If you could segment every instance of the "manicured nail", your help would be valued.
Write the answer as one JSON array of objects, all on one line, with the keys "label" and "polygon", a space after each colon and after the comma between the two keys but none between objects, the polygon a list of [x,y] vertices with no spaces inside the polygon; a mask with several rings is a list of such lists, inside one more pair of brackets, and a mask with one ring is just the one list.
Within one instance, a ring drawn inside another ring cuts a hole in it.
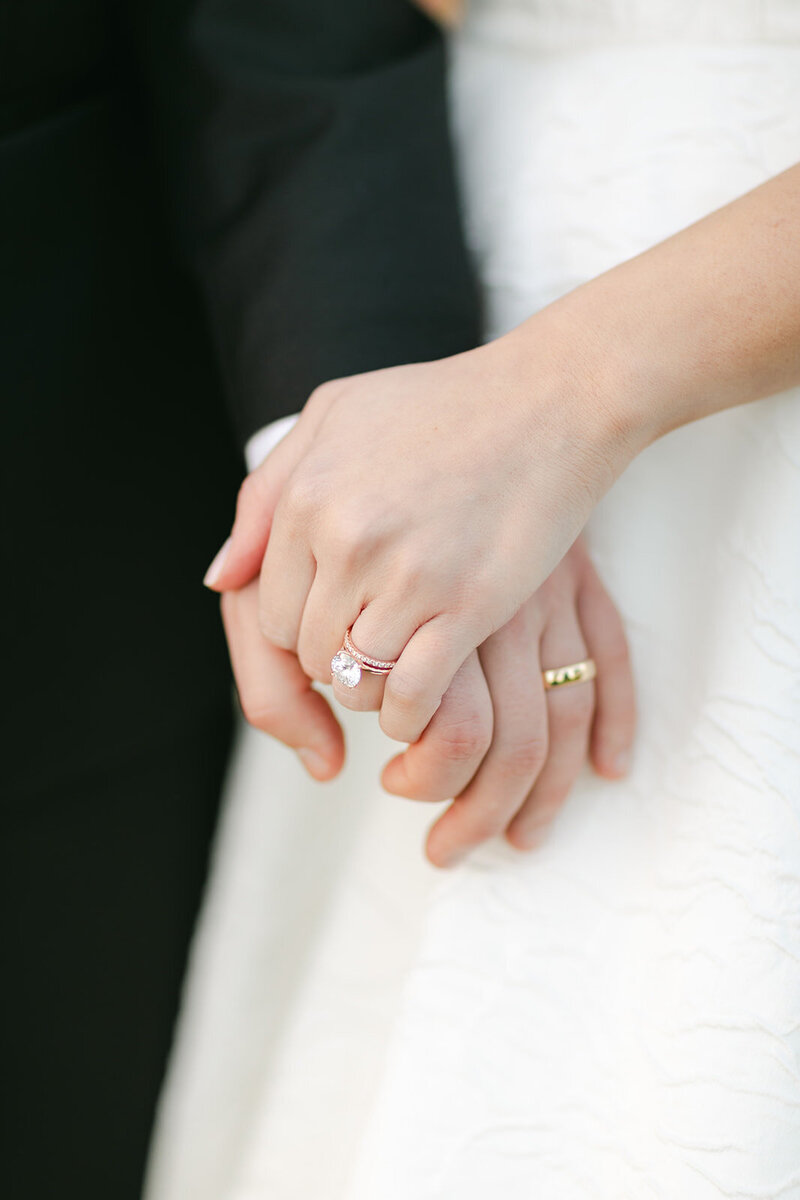
[{"label": "manicured nail", "polygon": [[613,768],[616,773],[621,774],[627,773],[630,763],[630,754],[628,750],[623,750],[617,754],[613,762]]},{"label": "manicured nail", "polygon": [[315,750],[308,748],[300,748],[297,753],[304,765],[312,775],[323,774],[327,774],[330,768],[328,760]]},{"label": "manicured nail", "polygon": [[212,561],[204,577],[204,585],[208,587],[213,588],[221,573],[228,555],[231,544],[230,536],[223,544]]}]

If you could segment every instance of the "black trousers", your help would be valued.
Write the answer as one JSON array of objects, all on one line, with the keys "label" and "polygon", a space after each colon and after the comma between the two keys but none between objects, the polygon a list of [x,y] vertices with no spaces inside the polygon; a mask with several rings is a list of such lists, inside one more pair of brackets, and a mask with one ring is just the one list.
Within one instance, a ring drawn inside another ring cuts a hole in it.
[{"label": "black trousers", "polygon": [[165,234],[154,175],[133,136],[126,139],[118,101],[111,95],[79,101],[0,140],[0,429],[4,578],[0,624],[0,675],[6,706],[0,728],[0,872],[2,980],[0,986],[0,1194],[12,1200],[132,1200],[139,1196],[149,1133],[172,1032],[187,948],[200,897],[229,738],[231,682],[216,600],[202,586],[203,571],[230,528],[240,467],[200,307]]},{"label": "black trousers", "polygon": [[172,1035],[186,955],[202,889],[229,739],[230,710],[228,706],[210,712],[173,737],[143,740],[89,770],[72,769],[18,812],[6,831],[0,888],[8,924],[5,942],[2,1028],[3,1120],[2,1192],[12,1200],[134,1200],[139,1196],[152,1120]]}]

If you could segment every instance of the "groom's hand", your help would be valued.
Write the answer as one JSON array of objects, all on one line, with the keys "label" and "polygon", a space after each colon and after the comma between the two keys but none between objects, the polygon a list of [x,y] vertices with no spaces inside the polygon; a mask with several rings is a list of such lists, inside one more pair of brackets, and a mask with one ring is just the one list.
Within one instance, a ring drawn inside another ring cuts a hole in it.
[{"label": "groom's hand", "polygon": [[[597,773],[613,780],[625,774],[635,726],[634,690],[627,642],[620,617],[579,539],[545,583],[517,614],[464,662],[421,738],[387,764],[381,780],[388,791],[413,799],[436,802],[455,796],[453,803],[434,823],[427,839],[426,856],[436,865],[449,867],[482,842],[501,833],[519,850],[536,847],[588,759]],[[591,655],[597,664],[597,680],[545,691],[541,670],[582,661]],[[380,708],[380,677],[371,677],[367,691],[334,685],[339,699],[350,707]]]},{"label": "groom's hand", "polygon": [[309,676],[330,678],[329,665],[349,628],[355,645],[374,658],[397,661],[387,679],[381,707],[381,728],[396,741],[415,742],[429,723],[454,676],[471,652],[503,626],[544,582],[576,538],[594,505],[625,464],[625,432],[616,428],[605,402],[586,394],[593,385],[582,360],[564,358],[565,334],[556,317],[537,317],[536,336],[509,336],[465,354],[333,380],[314,391],[294,428],[244,485],[227,557],[209,574],[208,584],[220,591],[243,584],[261,553],[260,626],[270,641],[296,653]]},{"label": "groom's hand", "polygon": [[[420,739],[386,765],[381,778],[387,792],[422,801],[455,800],[435,822],[427,839],[426,855],[435,866],[450,866],[485,840],[502,833],[519,850],[534,847],[566,797],[588,757],[597,773],[613,779],[625,773],[635,722],[634,692],[627,644],[621,620],[580,540],[521,611],[464,662]],[[249,723],[296,749],[314,779],[329,780],[339,772],[345,758],[342,731],[323,695],[316,691],[294,654],[270,644],[259,631],[256,582],[223,596],[222,613],[243,712]],[[596,681],[545,693],[540,669],[581,660],[591,653],[599,667]],[[378,709],[381,701],[378,676],[370,678],[373,691],[337,689],[340,700],[355,708]]]},{"label": "groom's hand", "polygon": [[224,593],[221,600],[221,611],[241,707],[246,720],[257,729],[273,736],[296,751],[310,774],[318,780],[332,779],[339,771],[344,761],[344,741],[341,728],[325,698],[313,688],[294,654],[273,645],[262,636],[258,623],[258,585],[256,580],[239,590]]}]

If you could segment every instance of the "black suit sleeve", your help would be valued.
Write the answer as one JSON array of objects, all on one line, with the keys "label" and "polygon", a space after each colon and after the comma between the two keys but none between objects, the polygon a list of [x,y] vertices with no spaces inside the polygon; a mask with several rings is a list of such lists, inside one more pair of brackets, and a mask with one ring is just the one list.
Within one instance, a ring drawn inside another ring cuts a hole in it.
[{"label": "black suit sleeve", "polygon": [[480,336],[477,291],[463,242],[446,112],[444,53],[439,31],[405,0],[163,0],[150,10],[145,41],[174,210],[184,250],[202,285],[227,389],[243,439],[272,418],[300,409],[314,386],[330,378],[394,364],[442,356],[473,346]]}]

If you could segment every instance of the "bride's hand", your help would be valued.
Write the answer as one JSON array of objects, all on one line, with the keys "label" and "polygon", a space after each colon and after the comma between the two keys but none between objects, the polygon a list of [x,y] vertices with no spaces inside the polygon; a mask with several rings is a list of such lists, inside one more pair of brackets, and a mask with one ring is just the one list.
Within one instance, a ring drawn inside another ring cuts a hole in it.
[{"label": "bride's hand", "polygon": [[[634,690],[627,643],[621,619],[579,539],[547,580],[504,627],[490,637],[460,668],[432,720],[418,741],[389,762],[382,773],[383,787],[394,794],[425,801],[455,800],[433,825],[427,838],[426,855],[435,866],[451,866],[482,841],[502,833],[518,849],[533,849],[566,798],[588,757],[597,773],[613,780],[625,774],[635,727]],[[598,668],[596,681],[545,691],[540,671],[581,661],[592,656]],[[380,708],[383,677],[371,676],[367,691],[334,685],[338,698],[351,708]]]},{"label": "bride's hand", "polygon": [[311,397],[294,429],[243,485],[228,553],[209,584],[221,590],[242,586],[261,566],[260,623],[268,641],[297,653],[306,675],[329,682],[331,661],[350,625],[354,644],[375,658],[399,660],[387,680],[381,714],[381,727],[397,741],[415,742],[432,717],[457,670],[472,651],[506,623],[545,580],[577,536],[594,504],[625,464],[624,440],[611,415],[587,388],[587,371],[577,361],[565,372],[563,354],[553,353],[544,323],[540,351],[531,351],[532,339],[511,336],[448,360],[383,370],[326,384]]},{"label": "bride's hand", "polygon": [[226,562],[218,561],[209,584],[221,590],[241,587],[258,571],[264,551],[261,615],[264,633],[280,646],[298,649],[307,671],[328,679],[328,664],[349,624],[358,649],[380,658],[399,659],[387,684],[380,722],[391,736],[413,742],[429,720],[456,671],[472,650],[503,625],[544,580],[571,544],[598,498],[639,450],[671,429],[715,412],[796,386],[800,379],[797,349],[800,326],[800,166],[795,166],[648,250],[565,294],[498,341],[452,359],[385,370],[325,385],[312,397],[295,429],[245,485]]}]

